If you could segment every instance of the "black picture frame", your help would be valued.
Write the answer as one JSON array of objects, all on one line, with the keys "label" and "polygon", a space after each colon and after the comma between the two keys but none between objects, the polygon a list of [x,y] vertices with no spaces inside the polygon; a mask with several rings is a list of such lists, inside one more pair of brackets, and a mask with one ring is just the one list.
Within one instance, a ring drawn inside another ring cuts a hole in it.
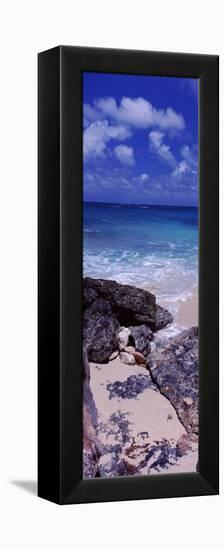
[{"label": "black picture frame", "polygon": [[[218,494],[219,478],[218,414],[219,404],[218,381],[218,235],[219,121],[218,101],[219,79],[219,56],[103,49],[60,46],[38,54],[38,165],[38,304],[39,308],[38,323],[38,496],[61,504]],[[200,232],[199,277],[199,356],[200,378],[199,421],[199,467],[197,473],[177,474],[161,474],[157,476],[82,479],[82,393],[81,362],[82,358],[81,325],[82,295],[81,289],[82,267],[82,71],[88,71],[199,78],[199,145],[200,191],[199,224]]]}]

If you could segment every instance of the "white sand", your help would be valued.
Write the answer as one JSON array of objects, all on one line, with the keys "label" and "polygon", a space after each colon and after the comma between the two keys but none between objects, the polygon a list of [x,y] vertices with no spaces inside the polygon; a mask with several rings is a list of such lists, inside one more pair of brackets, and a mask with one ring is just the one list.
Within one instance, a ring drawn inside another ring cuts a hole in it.
[{"label": "white sand", "polygon": [[[92,390],[94,398],[99,415],[99,423],[103,423],[104,428],[99,431],[99,437],[104,444],[113,444],[117,443],[114,432],[114,424],[112,424],[110,418],[112,414],[121,412],[126,420],[130,423],[129,428],[131,436],[138,440],[138,432],[147,432],[150,442],[161,441],[164,439],[169,440],[172,445],[175,445],[180,436],[186,432],[183,426],[180,422],[173,407],[169,401],[157,391],[147,388],[134,398],[129,399],[120,397],[115,397],[109,400],[109,392],[106,388],[107,384],[126,380],[129,376],[141,374],[148,375],[147,371],[144,367],[132,366],[121,363],[119,356],[115,359],[107,364],[98,364],[90,363],[91,376],[90,377]],[[196,470],[197,452],[182,457],[178,463],[165,470],[166,474],[170,471],[175,472],[183,471],[188,472]],[[113,432],[108,436],[109,431]]]}]

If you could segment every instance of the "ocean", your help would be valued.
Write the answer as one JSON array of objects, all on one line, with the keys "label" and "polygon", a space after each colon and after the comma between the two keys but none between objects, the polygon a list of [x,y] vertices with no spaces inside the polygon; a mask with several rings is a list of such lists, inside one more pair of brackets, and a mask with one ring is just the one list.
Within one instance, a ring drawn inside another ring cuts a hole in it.
[{"label": "ocean", "polygon": [[83,212],[83,266],[84,276],[116,280],[118,282],[146,288],[156,295],[158,303],[169,303],[171,310],[175,310],[175,303],[180,299],[186,300],[193,292],[197,294],[198,274],[198,209],[194,207],[160,206],[152,205],[134,205],[95,203],[84,203]]}]

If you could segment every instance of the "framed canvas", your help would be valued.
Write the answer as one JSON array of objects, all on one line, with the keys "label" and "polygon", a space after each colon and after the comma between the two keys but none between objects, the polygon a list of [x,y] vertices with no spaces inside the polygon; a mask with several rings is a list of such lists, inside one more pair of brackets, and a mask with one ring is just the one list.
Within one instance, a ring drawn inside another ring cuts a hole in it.
[{"label": "framed canvas", "polygon": [[39,269],[38,280],[38,495],[60,504],[218,494],[218,131],[218,56],[100,49],[61,46],[38,54],[38,215],[39,219],[38,244]]}]

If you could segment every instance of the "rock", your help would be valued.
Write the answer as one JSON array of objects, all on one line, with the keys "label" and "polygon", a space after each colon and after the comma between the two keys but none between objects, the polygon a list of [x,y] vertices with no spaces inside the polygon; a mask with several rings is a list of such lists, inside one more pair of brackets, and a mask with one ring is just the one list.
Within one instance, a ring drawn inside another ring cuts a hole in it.
[{"label": "rock", "polygon": [[125,476],[129,475],[129,471],[127,466],[124,461],[121,455],[121,451],[117,451],[116,447],[120,447],[119,445],[114,447],[114,451],[113,449],[108,453],[100,457],[99,463],[99,467],[98,471],[100,477],[116,477]]},{"label": "rock", "polygon": [[118,349],[121,351],[127,346],[130,332],[128,328],[124,328],[118,333],[117,337],[117,341]]},{"label": "rock", "polygon": [[93,288],[86,286],[84,286],[83,291],[83,303],[84,309],[85,309],[92,304],[94,300],[96,300],[98,296],[96,290]]},{"label": "rock", "polygon": [[189,450],[193,452],[198,450],[198,437],[194,434],[184,434],[178,439],[177,444],[177,449],[179,456],[183,456],[187,454],[188,454]]},{"label": "rock", "polygon": [[135,351],[135,348],[132,346],[126,346],[124,349],[124,351],[133,355]]},{"label": "rock", "polygon": [[120,358],[121,362],[122,362],[129,365],[135,365],[135,359],[133,355],[129,353],[125,352],[122,351],[120,354]]},{"label": "rock", "polygon": [[161,347],[149,355],[147,359],[147,367],[151,374],[153,380],[159,389],[170,401],[174,407],[181,422],[185,428],[188,434],[198,434],[198,404],[199,400],[198,391],[198,328],[194,327],[184,331],[179,335],[169,339],[164,347]]},{"label": "rock", "polygon": [[136,363],[140,365],[140,364],[145,365],[146,361],[145,357],[139,352],[135,351],[134,350],[133,355],[135,359]]},{"label": "rock", "polygon": [[117,358],[119,354],[118,350],[117,350],[113,352],[112,353],[109,358],[109,361],[111,361]]},{"label": "rock", "polygon": [[83,292],[84,298],[84,308],[89,307],[100,298],[109,301],[113,312],[119,324],[127,327],[131,325],[146,325],[150,327],[153,332],[165,327],[172,322],[172,315],[166,310],[157,305],[155,296],[148,291],[128,285],[123,285],[111,280],[94,279],[88,277],[84,279],[84,288]]},{"label": "rock", "polygon": [[108,361],[111,354],[117,347],[117,335],[119,328],[119,324],[114,315],[109,301],[98,297],[83,313],[83,341],[88,353],[88,357],[90,361],[102,363]]},{"label": "rock", "polygon": [[83,352],[83,364],[82,368],[83,388],[83,405],[88,415],[91,420],[91,424],[93,427],[93,433],[96,428],[97,428],[98,422],[98,412],[94,401],[92,392],[90,386],[90,371],[86,349],[84,347]]},{"label": "rock", "polygon": [[183,401],[187,406],[191,406],[193,403],[193,399],[191,397],[187,397],[183,399]]},{"label": "rock", "polygon": [[98,414],[89,382],[90,380],[90,372],[86,350],[84,347],[83,354],[83,367],[82,371],[83,381],[83,478],[90,478],[95,477],[98,469],[98,463],[100,455],[102,451],[102,446],[96,434],[98,423]]},{"label": "rock", "polygon": [[157,306],[155,322],[155,323],[156,331],[160,330],[170,324],[173,320],[173,318],[169,311],[165,309],[158,305]]},{"label": "rock", "polygon": [[129,343],[135,347],[136,351],[141,352],[144,356],[148,357],[146,356],[151,352],[151,348],[152,344],[151,342],[154,337],[152,330],[148,326],[144,325],[139,325],[141,326],[131,326],[130,329]]}]

